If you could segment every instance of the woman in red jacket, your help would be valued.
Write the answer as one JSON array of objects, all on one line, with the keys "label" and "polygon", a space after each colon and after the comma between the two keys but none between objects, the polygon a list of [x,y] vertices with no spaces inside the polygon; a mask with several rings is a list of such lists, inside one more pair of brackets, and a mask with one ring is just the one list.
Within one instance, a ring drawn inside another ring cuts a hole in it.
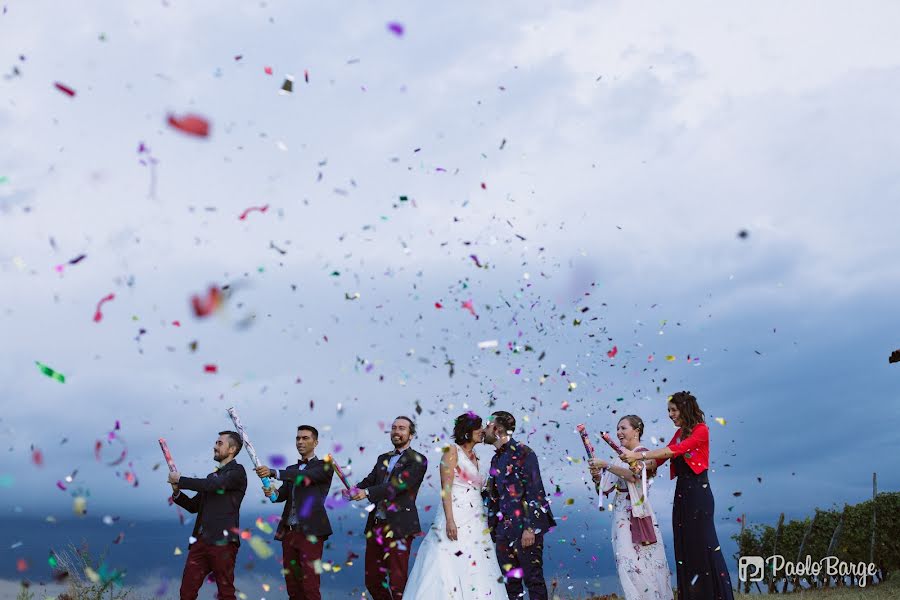
[{"label": "woman in red jacket", "polygon": [[670,459],[671,478],[678,477],[673,504],[673,532],[679,600],[733,600],[731,581],[714,526],[714,501],[707,474],[709,459],[709,431],[695,397],[684,390],[673,395],[668,402],[668,416],[679,429],[666,448],[643,452],[625,451],[620,457],[626,461],[656,459],[659,465]]}]

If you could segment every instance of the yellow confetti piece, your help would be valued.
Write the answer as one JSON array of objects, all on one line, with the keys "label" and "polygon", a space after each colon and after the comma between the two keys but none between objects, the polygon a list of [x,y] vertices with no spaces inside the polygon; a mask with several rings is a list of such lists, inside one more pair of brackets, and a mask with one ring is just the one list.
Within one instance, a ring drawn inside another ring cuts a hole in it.
[{"label": "yellow confetti piece", "polygon": [[182,554],[182,550],[178,547],[176,547],[173,554],[176,556],[180,555]]},{"label": "yellow confetti piece", "polygon": [[565,504],[568,505],[573,505],[574,503],[574,498],[568,498],[565,500]]},{"label": "yellow confetti piece", "polygon": [[262,559],[266,559],[272,556],[274,552],[264,539],[258,536],[254,536],[250,539],[249,544],[258,557]]},{"label": "yellow confetti piece", "polygon": [[91,582],[96,583],[100,581],[100,576],[95,570],[88,566],[85,566],[84,572],[85,574]]},{"label": "yellow confetti piece", "polygon": [[267,523],[261,518],[257,518],[256,523],[257,528],[263,532],[263,533],[270,534],[274,531],[271,525]]},{"label": "yellow confetti piece", "polygon": [[714,420],[721,425],[724,426],[726,425],[726,419],[725,419],[721,417],[715,417]]},{"label": "yellow confetti piece", "polygon": [[672,362],[676,360],[676,357],[673,355],[666,355],[665,359],[669,362]]},{"label": "yellow confetti piece", "polygon": [[78,516],[84,516],[87,512],[87,498],[80,496],[78,496],[73,499],[73,513]]},{"label": "yellow confetti piece", "polygon": [[571,382],[568,385],[569,392],[577,388],[577,383],[575,382]]},{"label": "yellow confetti piece", "polygon": [[268,592],[270,591],[270,585],[266,583],[263,583],[262,586],[263,591]]}]

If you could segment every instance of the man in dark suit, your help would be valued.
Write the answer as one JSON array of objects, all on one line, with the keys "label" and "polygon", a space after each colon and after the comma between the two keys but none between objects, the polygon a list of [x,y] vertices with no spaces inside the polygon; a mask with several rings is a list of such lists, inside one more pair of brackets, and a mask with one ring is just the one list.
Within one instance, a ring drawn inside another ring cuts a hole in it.
[{"label": "man in dark suit", "polygon": [[485,443],[495,445],[496,451],[491,461],[488,481],[485,490],[489,526],[496,545],[497,558],[505,577],[506,590],[510,600],[524,597],[523,580],[530,600],[547,600],[548,592],[543,573],[543,537],[549,529],[556,526],[545,492],[536,455],[529,447],[516,441],[511,437],[516,425],[515,418],[506,411],[493,412],[484,434]]},{"label": "man in dark suit", "polygon": [[[281,469],[271,469],[266,466],[257,466],[256,473],[261,477],[282,480],[275,502],[285,502],[284,510],[274,538],[281,541],[283,552],[283,570],[287,592],[290,600],[321,600],[320,576],[316,571],[316,563],[322,559],[325,540],[333,533],[325,506],[334,473],[332,465],[315,456],[315,449],[318,444],[318,429],[308,425],[300,425],[297,430],[295,442],[300,458],[297,464]],[[264,488],[267,496],[271,495],[273,488]]]},{"label": "man in dark suit", "polygon": [[350,492],[353,500],[367,499],[376,506],[369,514],[366,525],[365,584],[373,600],[401,600],[406,586],[411,546],[415,536],[422,532],[415,503],[418,491],[427,470],[427,458],[410,447],[411,440],[415,435],[415,424],[409,417],[399,416],[392,423],[390,438],[395,450],[379,456],[371,472]]},{"label": "man in dark suit", "polygon": [[[198,513],[192,533],[192,539],[185,564],[180,591],[180,600],[195,600],[205,578],[212,572],[217,585],[219,600],[235,600],[234,570],[240,539],[239,510],[248,485],[245,468],[234,460],[243,445],[240,437],[235,431],[221,431],[214,445],[213,458],[220,464],[216,470],[204,478],[183,477],[179,472],[169,472],[168,482],[172,485],[174,502],[191,513]],[[190,498],[180,490],[190,490],[199,492]]]}]

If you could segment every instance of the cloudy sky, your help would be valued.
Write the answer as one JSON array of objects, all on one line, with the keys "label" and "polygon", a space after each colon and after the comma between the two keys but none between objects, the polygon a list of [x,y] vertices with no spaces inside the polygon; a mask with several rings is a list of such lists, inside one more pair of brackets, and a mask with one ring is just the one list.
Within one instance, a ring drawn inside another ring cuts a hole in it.
[{"label": "cloudy sky", "polygon": [[[665,3],[586,2],[522,3],[458,2],[450,8],[412,3],[177,2],[69,4],[5,1],[0,21],[0,359],[0,519],[21,524],[56,519],[55,534],[65,540],[68,527],[104,529],[101,516],[175,522],[156,438],[166,437],[182,472],[208,473],[216,431],[230,427],[224,409],[236,405],[260,454],[293,457],[293,430],[302,422],[320,427],[320,455],[330,451],[360,477],[388,445],[384,427],[397,413],[416,415],[421,433],[415,444],[435,459],[454,415],[508,408],[521,422],[518,435],[537,449],[558,517],[552,574],[564,578],[575,568],[610,570],[608,515],[595,513],[574,425],[584,421],[594,433],[614,428],[619,415],[636,412],[647,421],[646,441],[671,438],[665,396],[683,388],[695,392],[708,416],[726,419],[711,425],[718,531],[729,556],[740,513],[759,523],[867,498],[875,470],[882,490],[897,490],[898,368],[886,359],[900,344],[898,241],[900,44],[894,31],[900,5],[879,1],[858,12],[839,2]],[[17,574],[15,563],[30,541],[0,538],[4,577],[47,577],[41,564]],[[190,297],[225,284],[233,291],[219,314],[195,319]],[[167,115],[201,114],[212,124],[208,139],[191,138],[167,125]],[[668,543],[672,482],[659,479],[653,493]],[[341,531],[360,530],[364,512],[343,508]],[[182,527],[160,546],[167,557],[190,533]],[[437,503],[435,469],[419,505]],[[62,384],[40,373],[35,360],[66,375]],[[74,495],[87,495],[87,516],[73,516]],[[244,510],[270,512],[251,489]]]}]

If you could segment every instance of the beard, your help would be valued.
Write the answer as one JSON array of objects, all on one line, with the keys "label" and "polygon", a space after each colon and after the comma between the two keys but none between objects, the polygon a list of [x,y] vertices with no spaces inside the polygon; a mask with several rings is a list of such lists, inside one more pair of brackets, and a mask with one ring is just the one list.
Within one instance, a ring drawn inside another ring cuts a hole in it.
[{"label": "beard", "polygon": [[493,444],[497,441],[497,437],[493,434],[492,433],[484,432],[482,442],[486,444],[492,445]]},{"label": "beard", "polygon": [[404,446],[409,440],[409,438],[405,438],[401,436],[399,437],[395,437],[391,436],[391,441],[394,446],[398,448]]}]

